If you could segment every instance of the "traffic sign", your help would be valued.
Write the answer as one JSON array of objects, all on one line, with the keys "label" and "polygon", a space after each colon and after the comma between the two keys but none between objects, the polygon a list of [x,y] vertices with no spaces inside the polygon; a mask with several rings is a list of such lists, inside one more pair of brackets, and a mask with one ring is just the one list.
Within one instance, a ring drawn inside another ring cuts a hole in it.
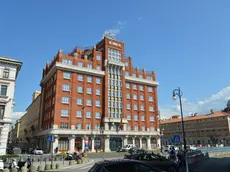
[{"label": "traffic sign", "polygon": [[179,135],[174,135],[173,139],[174,143],[180,143],[181,142],[180,137]]},{"label": "traffic sign", "polygon": [[88,145],[85,145],[85,150],[88,150]]},{"label": "traffic sign", "polygon": [[52,135],[49,135],[47,136],[46,137],[47,142],[52,142]]},{"label": "traffic sign", "polygon": [[163,136],[160,136],[160,140],[163,140]]}]

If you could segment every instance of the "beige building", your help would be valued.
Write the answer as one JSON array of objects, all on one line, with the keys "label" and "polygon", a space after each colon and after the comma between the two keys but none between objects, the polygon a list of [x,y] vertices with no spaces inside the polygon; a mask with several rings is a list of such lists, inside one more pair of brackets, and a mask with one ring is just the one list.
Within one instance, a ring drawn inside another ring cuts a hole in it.
[{"label": "beige building", "polygon": [[[227,108],[223,111],[215,112],[211,110],[210,114],[202,115],[194,115],[186,117],[184,117],[185,135],[187,145],[195,144],[196,145],[200,144],[203,145],[214,145],[219,144],[230,145],[230,116],[228,108]],[[163,134],[163,144],[166,145],[172,143],[171,138],[173,138],[173,136],[177,135],[181,136],[181,140],[183,140],[182,135],[181,118],[178,116],[173,116],[172,118],[165,120],[160,121],[160,125],[161,131]]]},{"label": "beige building", "polygon": [[20,119],[18,120],[16,120],[16,122],[11,128],[9,132],[8,139],[8,146],[10,145],[14,145],[18,143],[19,143],[19,135],[20,123]]},{"label": "beige building", "polygon": [[32,102],[26,110],[27,111],[26,114],[21,117],[20,122],[19,134],[18,137],[20,141],[20,145],[26,143],[26,147],[33,147],[37,146],[37,140],[35,136],[37,134],[38,130],[38,123],[40,104],[40,91],[35,91],[32,97]]}]

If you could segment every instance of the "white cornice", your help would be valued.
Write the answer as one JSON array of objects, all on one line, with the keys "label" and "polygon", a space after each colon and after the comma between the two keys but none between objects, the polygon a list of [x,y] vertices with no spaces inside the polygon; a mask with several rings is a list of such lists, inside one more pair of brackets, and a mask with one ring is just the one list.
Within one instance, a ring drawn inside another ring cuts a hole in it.
[{"label": "white cornice", "polygon": [[71,72],[77,72],[79,73],[92,75],[102,77],[105,75],[105,72],[103,71],[93,69],[89,69],[84,67],[80,67],[73,65],[69,65],[63,64],[60,62],[56,62],[52,68],[50,69],[49,73],[45,76],[41,82],[41,85],[47,81],[53,74],[57,69]]},{"label": "white cornice", "polygon": [[144,79],[134,77],[130,76],[125,76],[126,81],[128,81],[139,84],[145,84],[151,86],[157,86],[160,84],[156,81],[155,81]]}]

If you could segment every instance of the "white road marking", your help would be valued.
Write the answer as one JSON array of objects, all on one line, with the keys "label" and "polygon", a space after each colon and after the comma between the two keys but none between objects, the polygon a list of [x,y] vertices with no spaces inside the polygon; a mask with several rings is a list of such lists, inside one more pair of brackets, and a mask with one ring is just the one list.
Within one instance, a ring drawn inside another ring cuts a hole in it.
[{"label": "white road marking", "polygon": [[91,166],[87,166],[79,169],[85,169],[90,168],[94,165],[89,165]]}]

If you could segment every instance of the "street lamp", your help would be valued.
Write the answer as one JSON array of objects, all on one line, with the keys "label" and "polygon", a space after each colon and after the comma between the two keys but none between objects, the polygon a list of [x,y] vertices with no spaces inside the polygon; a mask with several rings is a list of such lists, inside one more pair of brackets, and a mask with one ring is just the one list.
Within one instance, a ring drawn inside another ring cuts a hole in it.
[{"label": "street lamp", "polygon": [[183,114],[182,107],[182,103],[181,98],[183,94],[183,93],[180,89],[180,87],[177,88],[179,89],[174,89],[173,92],[173,100],[176,100],[176,96],[180,97],[179,98],[180,106],[181,117],[182,127],[183,140],[184,144],[184,149],[186,153],[187,148],[186,150],[186,141],[185,136],[184,123]]}]

